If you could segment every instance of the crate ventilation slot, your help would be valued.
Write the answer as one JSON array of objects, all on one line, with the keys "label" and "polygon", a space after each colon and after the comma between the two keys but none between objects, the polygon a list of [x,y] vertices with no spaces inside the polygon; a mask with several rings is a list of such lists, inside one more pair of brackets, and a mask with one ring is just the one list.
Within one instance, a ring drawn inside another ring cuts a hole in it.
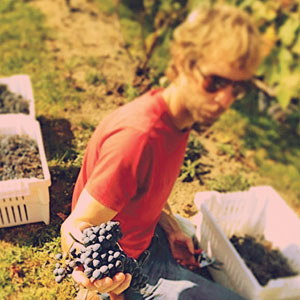
[{"label": "crate ventilation slot", "polygon": [[25,222],[29,221],[28,216],[27,208],[26,204],[20,204],[22,205],[11,206],[7,206],[3,208],[0,208],[0,221],[2,225],[11,224],[15,224],[21,222]]}]

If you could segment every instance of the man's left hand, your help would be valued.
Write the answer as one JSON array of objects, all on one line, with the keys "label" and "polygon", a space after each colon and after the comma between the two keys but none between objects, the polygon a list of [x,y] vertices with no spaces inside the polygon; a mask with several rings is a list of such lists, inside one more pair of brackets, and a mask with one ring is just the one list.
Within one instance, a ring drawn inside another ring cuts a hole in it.
[{"label": "man's left hand", "polygon": [[171,251],[176,261],[183,266],[188,267],[191,269],[198,266],[198,265],[195,259],[194,252],[195,252],[194,245],[192,238],[181,231],[177,231],[175,232],[169,233],[168,238]]}]

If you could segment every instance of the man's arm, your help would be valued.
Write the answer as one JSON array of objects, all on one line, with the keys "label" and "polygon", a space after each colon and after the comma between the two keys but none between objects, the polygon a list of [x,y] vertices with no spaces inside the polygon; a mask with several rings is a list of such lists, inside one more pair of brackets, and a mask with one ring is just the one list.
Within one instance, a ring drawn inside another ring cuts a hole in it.
[{"label": "man's arm", "polygon": [[166,233],[168,238],[171,251],[173,255],[176,260],[184,265],[192,265],[195,263],[194,252],[194,246],[192,238],[184,233],[181,228],[171,210],[171,209],[167,202],[165,206],[162,211],[159,223]]},{"label": "man's arm", "polygon": [[74,240],[72,238],[69,233],[71,233],[75,238],[80,239],[81,232],[84,228],[104,223],[112,219],[117,213],[117,212],[109,208],[104,206],[93,198],[88,192],[84,189],[81,194],[75,207],[75,208],[69,216],[61,226],[61,240],[62,248],[63,252],[67,252],[70,248]]},{"label": "man's arm", "polygon": [[167,234],[168,235],[173,232],[181,231],[181,229],[175,217],[172,212],[170,207],[168,203],[166,203],[163,210],[162,210],[160,218],[159,223]]},{"label": "man's arm", "polygon": [[[79,198],[75,208],[70,215],[64,222],[61,227],[61,244],[63,252],[66,253],[75,242],[71,236],[72,234],[77,240],[81,241],[81,231],[85,228],[107,222],[113,218],[117,213],[117,212],[103,205],[96,200],[84,189]],[[91,290],[97,290],[100,292],[110,292],[113,299],[123,299],[123,295],[117,296],[129,287],[131,280],[131,275],[129,274],[117,273],[112,279],[108,277],[92,282],[86,277],[81,269],[79,268],[74,270],[72,275],[74,280],[78,283]]]}]

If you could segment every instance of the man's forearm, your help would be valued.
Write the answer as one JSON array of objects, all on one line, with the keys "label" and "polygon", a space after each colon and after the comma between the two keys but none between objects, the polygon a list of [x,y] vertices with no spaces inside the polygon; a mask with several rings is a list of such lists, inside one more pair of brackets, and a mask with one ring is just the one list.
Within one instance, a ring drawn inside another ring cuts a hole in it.
[{"label": "man's forearm", "polygon": [[171,209],[167,202],[166,204],[163,210],[162,210],[160,218],[159,223],[168,235],[169,234],[172,232],[175,232],[181,229],[176,219],[171,210]]},{"label": "man's forearm", "polygon": [[62,250],[64,253],[68,251],[72,245],[74,241],[70,233],[78,240],[82,239],[81,238],[81,231],[85,228],[95,225],[98,225],[112,219],[116,214],[116,212],[104,206],[93,198],[88,192],[84,189],[80,196],[75,208],[72,212],[64,222],[61,227],[61,242]]}]

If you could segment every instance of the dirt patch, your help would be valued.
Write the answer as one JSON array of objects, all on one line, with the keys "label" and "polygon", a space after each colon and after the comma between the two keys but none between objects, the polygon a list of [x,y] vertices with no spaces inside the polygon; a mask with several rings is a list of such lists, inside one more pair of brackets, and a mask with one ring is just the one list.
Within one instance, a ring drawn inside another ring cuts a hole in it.
[{"label": "dirt patch", "polygon": [[[32,3],[41,10],[47,17],[47,25],[54,30],[55,34],[53,40],[49,41],[49,49],[53,51],[60,61],[67,63],[74,62],[71,67],[72,77],[84,87],[89,87],[85,82],[85,72],[88,65],[88,58],[93,59],[89,63],[97,65],[100,71],[104,73],[108,80],[114,82],[127,83],[133,80],[135,68],[135,61],[128,53],[125,48],[120,26],[117,17],[114,15],[107,16],[100,13],[94,3],[82,0],[72,1],[72,7],[68,6],[65,0],[38,0]],[[84,59],[87,59],[84,64]]]}]

